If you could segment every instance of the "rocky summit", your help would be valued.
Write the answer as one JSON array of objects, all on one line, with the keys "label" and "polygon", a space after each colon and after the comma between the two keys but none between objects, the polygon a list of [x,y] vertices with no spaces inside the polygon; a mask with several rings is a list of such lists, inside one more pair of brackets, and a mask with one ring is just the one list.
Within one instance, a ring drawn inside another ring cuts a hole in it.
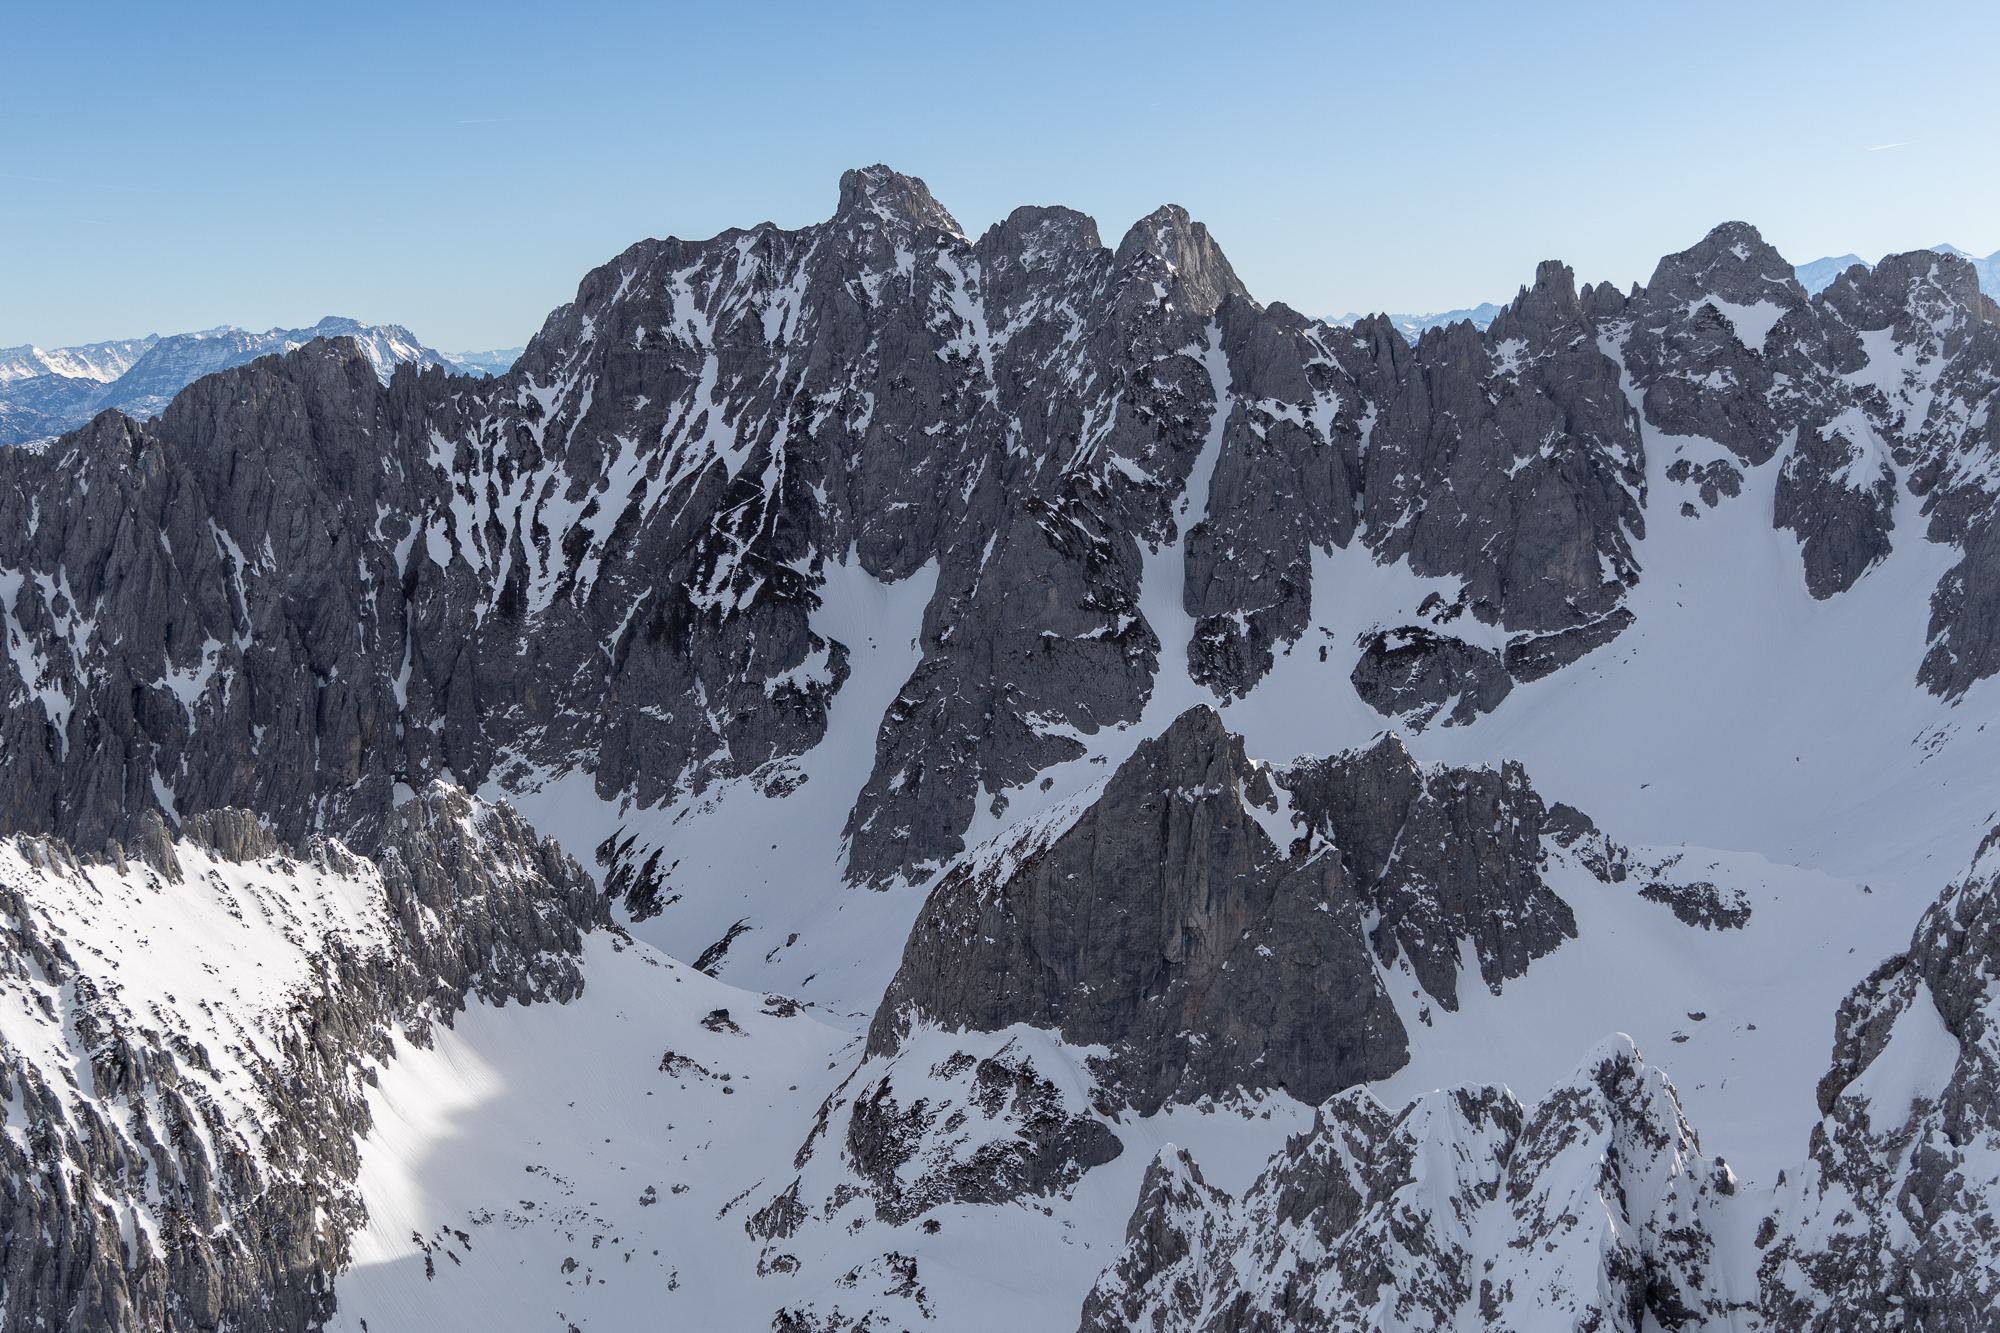
[{"label": "rocky summit", "polygon": [[1024,207],[974,238],[917,179],[879,166],[845,173],[829,221],[641,242],[587,275],[508,370],[472,376],[339,323],[260,350],[192,336],[36,354],[6,381],[21,432],[77,408],[13,391],[75,378],[99,413],[48,443],[0,454],[0,1328],[251,1330],[692,1326],[795,1333],[871,1330],[1975,1330],[2000,1323],[1995,768],[2000,762],[2000,312],[1964,256],[1923,250],[1801,281],[1751,225],[1726,221],[1623,291],[1548,261],[1480,320],[1320,322],[1252,295],[1203,223],[1166,205],[1109,243],[1080,212]]}]

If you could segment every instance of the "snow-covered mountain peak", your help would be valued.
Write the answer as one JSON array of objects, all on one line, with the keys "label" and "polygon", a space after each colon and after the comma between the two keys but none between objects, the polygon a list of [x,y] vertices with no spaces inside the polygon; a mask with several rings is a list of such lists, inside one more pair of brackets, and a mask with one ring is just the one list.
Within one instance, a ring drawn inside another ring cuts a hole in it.
[{"label": "snow-covered mountain peak", "polygon": [[50,352],[31,345],[0,350],[0,395],[15,381],[49,375],[106,383],[116,379],[160,339],[157,334],[145,338],[62,348]]},{"label": "snow-covered mountain peak", "polygon": [[[202,1244],[122,1250],[167,1169],[125,1104],[84,1097],[86,1066],[195,1069],[146,1011],[81,1034],[28,942],[17,1009],[46,1047],[3,1071],[68,1138],[50,1148],[5,1107],[7,1192],[96,1266],[37,1288],[31,1308],[70,1317],[90,1290],[217,1292],[213,1324],[622,1327],[651,1320],[736,1330],[1429,1328],[1778,1329],[1888,1326],[1899,1307],[1991,1324],[1990,1262],[1991,980],[2000,970],[1987,837],[2000,761],[2000,478],[1989,433],[2000,382],[2000,325],[1959,258],[1922,251],[1844,274],[1815,299],[1742,223],[1717,228],[1627,293],[1546,262],[1503,312],[1409,340],[1382,317],[1341,328],[1249,300],[1205,227],[1162,209],[1109,249],[1082,213],[1021,209],[974,241],[941,224],[915,181],[867,171],[825,222],[638,243],[587,275],[510,371],[490,381],[381,371],[354,329],[324,321],[301,346],[198,378],[149,420],[103,412],[42,455],[0,452],[0,827],[104,851],[20,870],[26,913],[79,873],[129,906],[48,929],[93,986],[161,926],[148,877],[262,910],[312,984],[212,1019],[267,1107],[141,1090],[146,1128],[172,1157],[172,1207],[199,1221]],[[281,913],[332,876],[352,885],[374,950]],[[233,1167],[236,1123],[280,1132],[255,1181]],[[159,1004],[221,1003],[199,965]],[[232,937],[222,899],[186,911]],[[246,334],[181,340],[191,358]]]},{"label": "snow-covered mountain peak", "polygon": [[46,353],[34,348],[0,350],[0,445],[29,443],[81,425],[107,406],[141,417],[161,411],[177,391],[203,375],[247,363],[263,355],[283,354],[317,337],[354,337],[385,386],[397,364],[442,365],[458,373],[486,376],[507,369],[519,354],[520,348],[491,353],[443,354],[422,345],[408,330],[398,325],[371,326],[348,318],[330,316],[305,329],[274,328],[257,334],[229,324],[163,338],[156,335],[126,343],[104,343]]}]

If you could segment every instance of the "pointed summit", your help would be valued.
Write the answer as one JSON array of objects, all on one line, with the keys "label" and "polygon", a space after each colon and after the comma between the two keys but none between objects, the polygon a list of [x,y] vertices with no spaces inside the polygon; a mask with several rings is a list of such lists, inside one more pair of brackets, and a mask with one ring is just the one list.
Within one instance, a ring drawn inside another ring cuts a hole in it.
[{"label": "pointed summit", "polygon": [[1203,318],[1213,313],[1230,294],[1250,299],[1248,291],[1203,223],[1193,220],[1183,207],[1166,204],[1133,225],[1116,249],[1119,266],[1131,265],[1140,255],[1150,254],[1164,261],[1179,280],[1192,309]]},{"label": "pointed summit", "polygon": [[1647,289],[1664,297],[1686,301],[1717,297],[1736,304],[1753,305],[1768,299],[1789,310],[1805,305],[1805,291],[1796,280],[1792,265],[1749,224],[1734,220],[1715,227],[1695,247],[1661,258]]},{"label": "pointed summit", "polygon": [[903,175],[882,164],[849,170],[841,176],[839,201],[835,221],[849,221],[872,215],[899,229],[935,227],[960,237],[964,234],[958,223],[934,197],[920,178]]}]

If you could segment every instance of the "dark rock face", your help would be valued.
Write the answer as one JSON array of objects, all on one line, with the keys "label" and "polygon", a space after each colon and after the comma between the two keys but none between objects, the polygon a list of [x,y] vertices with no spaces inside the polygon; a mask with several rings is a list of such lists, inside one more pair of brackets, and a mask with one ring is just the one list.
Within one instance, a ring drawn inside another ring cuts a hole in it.
[{"label": "dark rock face", "polygon": [[390,911],[401,927],[417,971],[437,987],[430,999],[447,1014],[463,1007],[468,994],[492,1004],[570,1001],[582,993],[584,983],[578,959],[584,932],[610,925],[609,901],[584,870],[550,838],[539,839],[509,805],[489,805],[441,783],[393,812],[376,859]]},{"label": "dark rock face", "polygon": [[1406,1061],[1405,1034],[1368,958],[1353,892],[1336,854],[1281,852],[1248,808],[1278,805],[1270,774],[1245,760],[1241,739],[1226,732],[1214,711],[1197,708],[1134,753],[1071,828],[1006,869],[964,863],[939,882],[910,936],[903,960],[869,1031],[870,1056],[893,1054],[916,1022],[994,1032],[1019,1022],[1058,1031],[1072,1045],[1109,1045],[1114,1053],[1098,1077],[1141,1114],[1248,1086],[1289,1087],[1312,1100],[1358,1081],[1385,1076]]},{"label": "dark rock face", "polygon": [[1664,469],[1667,480],[1694,485],[1704,505],[1713,510],[1724,496],[1734,498],[1740,495],[1744,478],[1742,472],[1728,462],[1717,460],[1698,466],[1685,459],[1679,459]]},{"label": "dark rock face", "polygon": [[1753,911],[1739,889],[1725,898],[1713,883],[1698,882],[1682,885],[1654,882],[1640,889],[1640,897],[1667,905],[1682,923],[1706,930],[1740,929],[1748,924]]},{"label": "dark rock face", "polygon": [[1416,626],[1369,635],[1350,678],[1359,698],[1385,717],[1401,717],[1413,731],[1422,731],[1448,703],[1453,706],[1441,725],[1465,725],[1498,707],[1514,685],[1501,654]]},{"label": "dark rock face", "polygon": [[942,1204],[996,1204],[1071,1190],[1088,1170],[1119,1157],[1123,1144],[1101,1120],[1069,1109],[1057,1088],[1023,1054],[1005,1050],[983,1060],[959,1051],[929,1071],[916,1100],[901,1101],[887,1073],[856,1097],[846,1139],[847,1160],[873,1190],[877,1218],[899,1226]]},{"label": "dark rock face", "polygon": [[[1514,635],[1501,651],[1469,643],[1457,636],[1414,625],[1364,636],[1362,653],[1349,677],[1359,697],[1383,716],[1396,718],[1419,733],[1450,704],[1441,726],[1468,725],[1497,708],[1517,683],[1531,682],[1552,674],[1611,642],[1637,619],[1629,609],[1617,607],[1597,619],[1548,633]],[[1432,623],[1446,624],[1465,608],[1463,595],[1459,602],[1431,614]]]},{"label": "dark rock face", "polygon": [[1792,529],[1800,539],[1808,589],[1815,598],[1824,599],[1847,590],[1863,573],[1890,553],[1896,483],[1888,461],[1836,428],[1830,436],[1820,429],[1804,430],[1793,455],[1780,470],[1775,497],[1774,518],[1778,527]]},{"label": "dark rock face", "polygon": [[1504,658],[1507,671],[1514,680],[1525,683],[1550,675],[1608,644],[1637,619],[1627,608],[1619,607],[1595,621],[1549,634],[1516,636],[1508,642]]},{"label": "dark rock face", "polygon": [[[1141,541],[1161,541],[1174,530],[1167,502],[1185,488],[1221,393],[1204,360],[1210,318],[1224,298],[1244,292],[1206,231],[1178,209],[1164,209],[1136,225],[1113,254],[1098,247],[1094,223],[1066,210],[1023,209],[973,245],[956,238],[945,258],[963,299],[983,303],[981,332],[952,332],[977,344],[953,431],[952,492],[967,495],[962,515],[946,500],[950,524],[901,568],[936,553],[941,571],[924,629],[925,658],[883,720],[874,768],[849,819],[850,873],[870,882],[927,869],[961,850],[977,794],[1027,782],[1041,767],[1077,756],[1076,742],[1045,733],[1063,721],[1086,733],[1140,716],[1156,668],[1157,636],[1138,611]],[[938,484],[916,480],[915,510],[938,509]],[[898,465],[921,472],[928,449]],[[1003,344],[982,330],[1010,329]]]},{"label": "dark rock face", "polygon": [[1149,1165],[1140,1187],[1139,1202],[1126,1226],[1124,1255],[1101,1276],[1085,1300],[1080,1328],[1089,1332],[1148,1327],[1148,1314],[1159,1327],[1197,1327],[1212,1270],[1226,1259],[1233,1198],[1207,1184],[1196,1161],[1185,1149],[1162,1150]]},{"label": "dark rock face", "polygon": [[1218,1333],[1458,1327],[1475,1317],[1494,1328],[1542,1328],[1557,1311],[1561,1326],[1638,1333],[1643,1327],[1700,1327],[1728,1310],[1707,1215],[1735,1185],[1724,1163],[1705,1159],[1671,1086],[1625,1043],[1615,1041],[1594,1052],[1571,1080],[1528,1111],[1502,1088],[1465,1088],[1430,1094],[1395,1113],[1360,1089],[1332,1098],[1317,1111],[1313,1132],[1293,1138],[1239,1201],[1204,1183],[1191,1156],[1164,1151],[1150,1167],[1119,1259],[1105,1270],[1082,1307],[1082,1333]]},{"label": "dark rock face", "polygon": [[[1195,709],[1133,753],[1088,809],[1059,831],[1041,830],[985,861],[961,863],[932,892],[869,1033],[870,1057],[892,1055],[918,1024],[993,1033],[1019,1022],[1060,1032],[1066,1042],[1112,1049],[1095,1071],[1108,1093],[1143,1113],[1243,1088],[1284,1088],[1308,1101],[1392,1072],[1406,1061],[1406,1033],[1378,978],[1370,948],[1386,967],[1406,957],[1419,983],[1446,1008],[1456,1007],[1460,941],[1472,942],[1484,982],[1495,988],[1576,932],[1570,908],[1538,879],[1543,808],[1520,769],[1423,771],[1392,736],[1371,750],[1276,770],[1250,762],[1213,710]],[[1361,925],[1370,913],[1380,914],[1371,938]],[[1266,829],[1283,830],[1283,850]]]},{"label": "dark rock face", "polygon": [[[1925,501],[1930,539],[1959,543],[1967,559],[1938,589],[1924,683],[1953,696],[2000,665],[2000,577],[1991,577],[1986,406],[2000,382],[2000,343],[1964,261],[1928,253],[1845,275],[1809,303],[1775,253],[1742,224],[1723,226],[1629,298],[1550,263],[1488,327],[1434,327],[1412,347],[1384,318],[1337,329],[1252,300],[1203,226],[1164,207],[1107,249],[1089,218],[1061,208],[1020,209],[975,241],[917,181],[879,167],[848,173],[827,223],[641,243],[588,276],[505,376],[477,380],[403,366],[385,387],[362,343],[337,337],[198,380],[145,425],[108,414],[39,453],[0,453],[0,601],[13,664],[0,734],[0,827],[55,833],[82,847],[132,838],[139,812],[250,808],[293,843],[320,828],[372,849],[401,782],[511,783],[582,769],[603,798],[653,806],[740,776],[782,795],[853,667],[851,647],[813,628],[830,560],[891,583],[934,568],[918,666],[885,714],[846,829],[849,877],[867,885],[925,879],[960,851],[976,805],[1077,754],[1073,735],[1137,719],[1153,689],[1160,639],[1138,603],[1146,551],[1177,541],[1192,674],[1223,698],[1248,692],[1310,625],[1313,553],[1353,545],[1462,586],[1454,606],[1500,636],[1361,646],[1355,686],[1404,725],[1472,722],[1510,689],[1595,651],[1628,624],[1648,500],[1638,412],[1668,437],[1708,434],[1736,460],[1692,463],[1676,486],[1718,504],[1787,443],[1775,514],[1800,536],[1809,588],[1834,596],[1889,551],[1898,467]],[[651,845],[623,842],[605,866],[637,912],[658,906]]]},{"label": "dark rock face", "polygon": [[1810,1162],[1760,1237],[1769,1243],[1760,1272],[1767,1311],[1774,1329],[1816,1331],[1908,1327],[1954,1331],[1992,1328],[2000,1318],[2000,1294],[1991,1278],[1995,1243],[1993,1210],[2000,1201],[2000,1027],[1994,1020],[2000,973],[2000,877],[1992,860],[1996,834],[1989,834],[1969,873],[1924,914],[1907,952],[1888,961],[1850,994],[1837,1015],[1832,1066],[1818,1087],[1822,1121],[1813,1131]]},{"label": "dark rock face", "polygon": [[1371,438],[1365,486],[1372,548],[1383,562],[1408,554],[1412,571],[1424,576],[1455,575],[1465,579],[1474,616],[1483,622],[1532,633],[1565,628],[1611,611],[1639,575],[1631,543],[1643,537],[1644,465],[1637,420],[1620,387],[1618,367],[1600,350],[1591,311],[1598,293],[1587,286],[1579,297],[1570,269],[1551,261],[1481,336],[1464,324],[1428,332],[1413,351],[1413,365]]},{"label": "dark rock face", "polygon": [[1274,645],[1295,641],[1307,627],[1311,604],[1311,549],[1348,546],[1360,518],[1362,473],[1373,391],[1376,351],[1354,333],[1314,324],[1279,303],[1263,311],[1247,299],[1231,299],[1216,314],[1235,401],[1223,423],[1204,513],[1197,516],[1184,541],[1183,608],[1197,620],[1187,662],[1193,677],[1223,696],[1247,692],[1272,666]]},{"label": "dark rock face", "polygon": [[[1246,693],[1271,666],[1273,644],[1297,641],[1310,615],[1310,548],[1346,547],[1360,524],[1369,548],[1384,563],[1408,557],[1413,573],[1464,579],[1466,601],[1481,622],[1532,632],[1562,629],[1610,612],[1639,575],[1631,544],[1643,536],[1644,464],[1635,416],[1620,387],[1618,366],[1597,345],[1590,287],[1579,298],[1570,269],[1550,262],[1483,333],[1464,323],[1427,331],[1413,349],[1381,318],[1343,329],[1309,324],[1283,306],[1226,305],[1219,315],[1236,403],[1226,424],[1205,518],[1187,541],[1186,608],[1198,618],[1189,669],[1221,694]],[[1496,706],[1505,686],[1487,690],[1478,712]]]},{"label": "dark rock face", "polygon": [[[356,1187],[357,1139],[371,1127],[366,1089],[401,1040],[427,1046],[432,1022],[449,1024],[468,996],[568,999],[580,991],[579,934],[605,922],[607,902],[574,867],[503,808],[484,807],[440,784],[399,809],[386,862],[396,865],[396,886],[333,841],[319,840],[298,860],[244,811],[220,810],[195,817],[177,848],[149,811],[131,857],[113,842],[103,863],[75,856],[59,841],[21,836],[0,847],[0,950],[10,1010],[26,1014],[0,1046],[0,1256],[0,1328],[296,1330],[323,1326],[336,1311],[333,1283],[366,1212]],[[261,979],[246,972],[197,1002],[197,977],[173,979],[186,1004],[169,994],[143,1001],[144,980],[116,967],[119,950],[177,922],[207,892],[245,919],[282,922],[257,960],[298,975],[268,1006],[240,997]],[[112,950],[71,950],[85,926]],[[242,866],[236,889],[223,887],[223,868]],[[228,1035],[198,1039],[221,1017]]]},{"label": "dark rock face", "polygon": [[[1754,467],[1770,460],[1791,430],[1821,403],[1825,377],[1812,363],[1820,345],[1811,304],[1787,262],[1746,223],[1720,225],[1692,249],[1662,258],[1649,284],[1635,292],[1618,315],[1625,366],[1641,396],[1646,420],[1670,436],[1706,436]],[[1773,364],[1777,353],[1804,361]],[[1779,379],[1795,369],[1806,373]],[[1803,334],[1806,348],[1795,353]]]},{"label": "dark rock face", "polygon": [[1290,794],[1292,809],[1305,832],[1337,849],[1343,875],[1362,910],[1380,913],[1369,940],[1384,966],[1406,957],[1422,988],[1450,1011],[1457,1007],[1461,943],[1472,944],[1482,982],[1497,994],[1505,980],[1523,975],[1531,962],[1577,936],[1574,913],[1540,878],[1545,807],[1520,764],[1506,763],[1501,770],[1419,766],[1392,733],[1368,750],[1299,763],[1273,776]]}]

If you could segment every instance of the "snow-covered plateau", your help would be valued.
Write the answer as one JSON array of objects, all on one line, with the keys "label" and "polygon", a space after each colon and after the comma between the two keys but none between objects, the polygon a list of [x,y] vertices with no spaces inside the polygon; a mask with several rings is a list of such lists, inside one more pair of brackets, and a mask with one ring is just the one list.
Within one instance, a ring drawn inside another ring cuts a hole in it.
[{"label": "snow-covered plateau", "polygon": [[[975,239],[915,179],[878,167],[846,173],[829,222],[640,243],[588,276],[508,369],[477,379],[337,329],[178,386],[144,421],[111,411],[0,466],[0,1329],[847,1330],[1976,1330],[2000,1324],[2000,587],[2000,313],[1966,257],[1925,250],[1805,278],[1746,224],[1725,222],[1626,293],[1545,262],[1509,305],[1407,332],[1389,315],[1332,325],[1250,297],[1205,226],[1166,206],[1108,247],[1081,213],[1026,207]],[[128,378],[165,340],[44,355],[26,374]]]}]

